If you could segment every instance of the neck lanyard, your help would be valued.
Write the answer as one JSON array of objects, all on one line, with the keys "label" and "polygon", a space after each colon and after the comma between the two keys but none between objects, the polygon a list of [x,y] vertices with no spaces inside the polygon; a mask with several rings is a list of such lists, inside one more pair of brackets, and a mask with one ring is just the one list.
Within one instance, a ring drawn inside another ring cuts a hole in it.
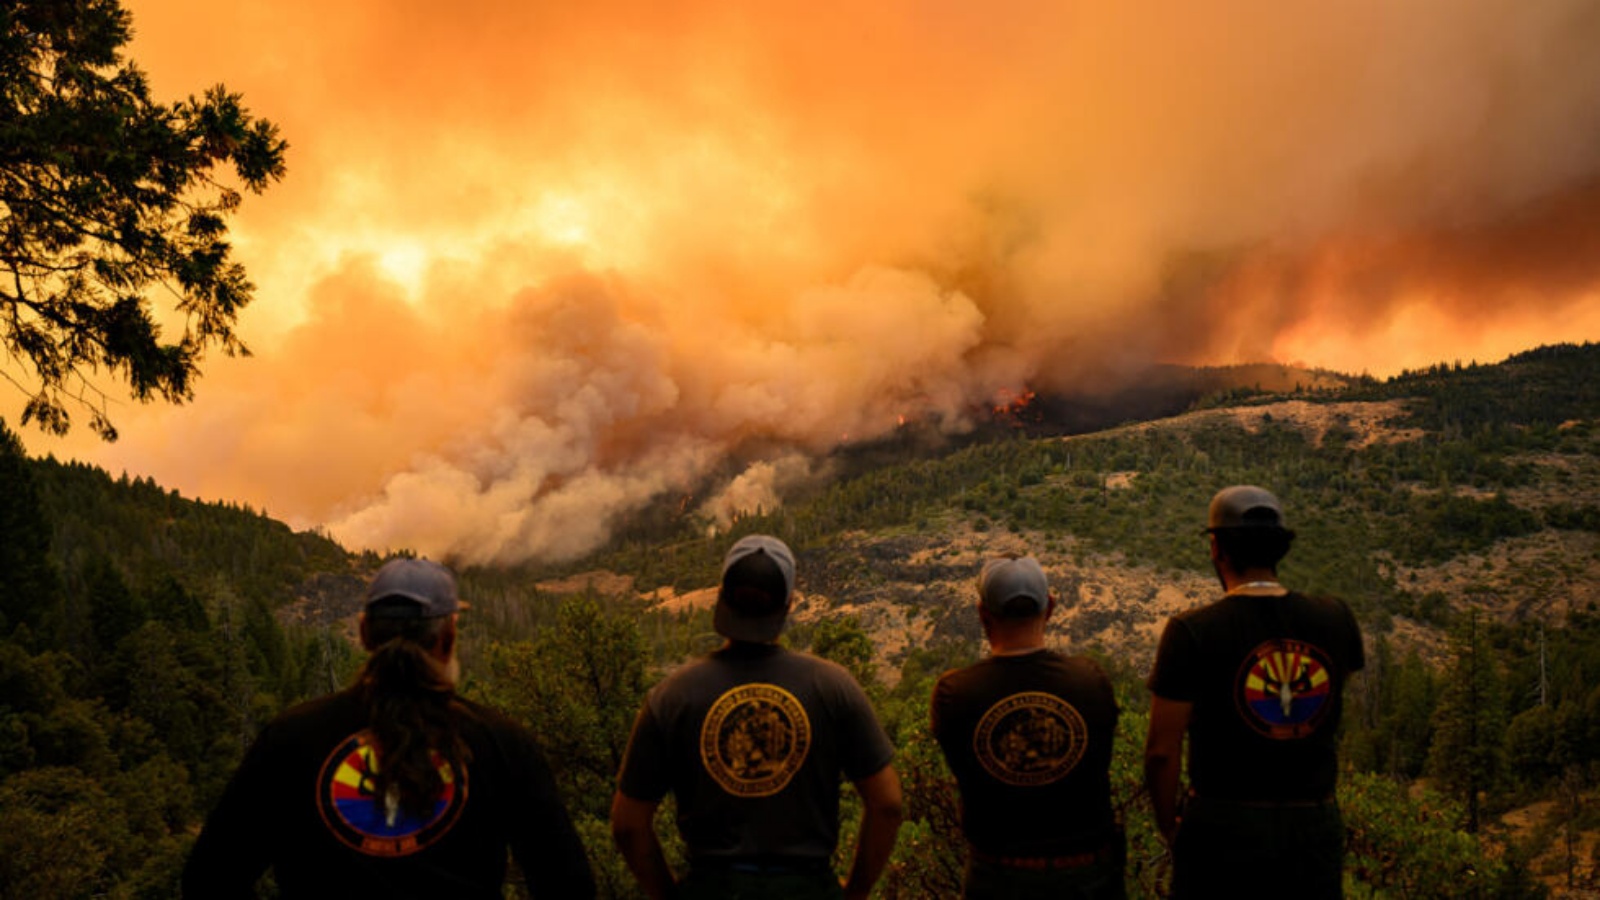
[{"label": "neck lanyard", "polygon": [[1236,594],[1247,593],[1257,589],[1271,588],[1287,592],[1280,582],[1273,580],[1268,581],[1253,581],[1241,584],[1227,591],[1227,595],[1231,596]]}]

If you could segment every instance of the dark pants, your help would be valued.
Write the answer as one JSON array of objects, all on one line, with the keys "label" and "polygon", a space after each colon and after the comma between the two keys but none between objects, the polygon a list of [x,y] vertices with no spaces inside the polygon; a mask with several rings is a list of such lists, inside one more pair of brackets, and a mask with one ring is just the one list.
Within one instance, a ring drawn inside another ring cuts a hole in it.
[{"label": "dark pants", "polygon": [[1189,797],[1173,846],[1173,897],[1181,900],[1235,896],[1292,896],[1298,900],[1318,900],[1341,897],[1345,834],[1336,802],[1296,805],[1249,804]]},{"label": "dark pants", "polygon": [[1123,900],[1125,896],[1123,872],[1108,865],[1091,866],[1076,870],[1042,870],[1009,868],[974,862],[968,866],[963,893],[964,900]]},{"label": "dark pants", "polygon": [[1064,858],[1028,860],[994,859],[974,850],[970,851],[963,892],[963,900],[1125,900],[1124,874],[1126,857],[1125,837],[1120,829],[1101,847],[1081,856],[1089,857],[1081,862]]},{"label": "dark pants", "polygon": [[674,897],[678,900],[799,900],[839,900],[844,896],[839,880],[829,867],[825,864],[796,871],[786,870],[782,867],[730,865],[692,865],[690,873],[678,883]]}]

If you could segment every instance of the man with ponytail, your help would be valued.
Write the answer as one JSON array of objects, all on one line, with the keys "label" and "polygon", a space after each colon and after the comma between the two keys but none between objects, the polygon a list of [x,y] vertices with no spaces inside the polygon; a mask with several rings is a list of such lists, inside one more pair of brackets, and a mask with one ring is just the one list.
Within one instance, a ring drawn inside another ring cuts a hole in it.
[{"label": "man with ponytail", "polygon": [[596,890],[583,847],[560,800],[548,765],[531,732],[500,714],[457,696],[456,628],[462,604],[451,572],[427,560],[396,559],[381,567],[366,592],[359,634],[370,657],[353,687],[290,709],[262,729],[205,825],[184,869],[185,898],[253,897],[256,880],[270,867],[284,897],[501,898],[508,853],[515,857],[534,898],[591,898]]}]

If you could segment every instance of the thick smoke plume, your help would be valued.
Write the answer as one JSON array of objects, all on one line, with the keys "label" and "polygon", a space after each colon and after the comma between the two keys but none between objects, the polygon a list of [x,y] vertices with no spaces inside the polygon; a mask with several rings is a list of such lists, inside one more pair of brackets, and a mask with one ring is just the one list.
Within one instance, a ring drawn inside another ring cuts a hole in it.
[{"label": "thick smoke plume", "polygon": [[817,453],[891,432],[905,416],[956,429],[1003,391],[1100,383],[1150,362],[1294,361],[1377,374],[1452,359],[1492,359],[1541,341],[1600,339],[1600,8],[1590,0],[1362,0],[1319,7],[1247,0],[1212,3],[593,3],[581,4],[136,0],[137,55],[162,94],[222,80],[283,127],[292,144],[289,181],[246,210],[235,226],[261,298],[245,322],[256,358],[214,362],[192,407],[123,411],[124,440],[93,455],[201,496],[240,498],[363,547],[406,547],[471,562],[571,557],[599,545],[622,516],[663,494],[688,492],[749,447],[771,448],[697,506],[709,523],[780,502]]}]

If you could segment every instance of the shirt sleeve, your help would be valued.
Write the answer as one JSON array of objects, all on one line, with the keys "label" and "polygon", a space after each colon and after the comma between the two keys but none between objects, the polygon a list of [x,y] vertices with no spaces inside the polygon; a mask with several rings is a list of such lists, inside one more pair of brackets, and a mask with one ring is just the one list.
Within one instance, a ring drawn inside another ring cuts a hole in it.
[{"label": "shirt sleeve", "polygon": [[1186,625],[1177,619],[1169,619],[1160,639],[1154,665],[1147,681],[1147,685],[1151,693],[1166,699],[1184,702],[1194,702],[1196,696],[1194,688],[1198,683],[1194,670],[1196,666],[1196,652],[1193,636]]},{"label": "shirt sleeve", "polygon": [[273,813],[278,806],[278,792],[273,779],[273,732],[269,725],[257,736],[204,825],[185,864],[181,879],[182,896],[191,900],[215,898],[255,898],[255,883],[271,863],[271,837],[280,832]]},{"label": "shirt sleeve", "polygon": [[520,826],[513,829],[510,839],[512,852],[533,898],[594,898],[596,887],[585,849],[558,794],[547,760],[531,733],[519,728],[513,740],[513,771],[521,776],[513,781],[514,788],[521,794],[511,806],[514,821]]},{"label": "shirt sleeve", "polygon": [[671,788],[669,765],[669,749],[666,737],[647,700],[635,720],[618,779],[618,789],[628,797],[643,801],[660,801]]},{"label": "shirt sleeve", "polygon": [[1362,670],[1365,664],[1365,658],[1364,645],[1360,628],[1348,604],[1340,604],[1349,623],[1350,643],[1348,654],[1348,671],[1352,673]]},{"label": "shirt sleeve", "polygon": [[853,782],[876,774],[892,761],[894,748],[863,690],[852,678],[845,676],[842,681],[845,702],[841,717],[840,738],[841,768],[846,777]]},{"label": "shirt sleeve", "polygon": [[1097,662],[1090,660],[1090,664],[1095,676],[1097,687],[1107,708],[1110,712],[1113,723],[1120,716],[1121,710],[1116,697],[1115,689],[1111,680],[1101,665]]},{"label": "shirt sleeve", "polygon": [[948,718],[947,705],[949,701],[949,690],[946,676],[941,676],[934,685],[930,702],[930,730],[937,741],[942,745],[944,741],[944,732],[948,727]]}]

